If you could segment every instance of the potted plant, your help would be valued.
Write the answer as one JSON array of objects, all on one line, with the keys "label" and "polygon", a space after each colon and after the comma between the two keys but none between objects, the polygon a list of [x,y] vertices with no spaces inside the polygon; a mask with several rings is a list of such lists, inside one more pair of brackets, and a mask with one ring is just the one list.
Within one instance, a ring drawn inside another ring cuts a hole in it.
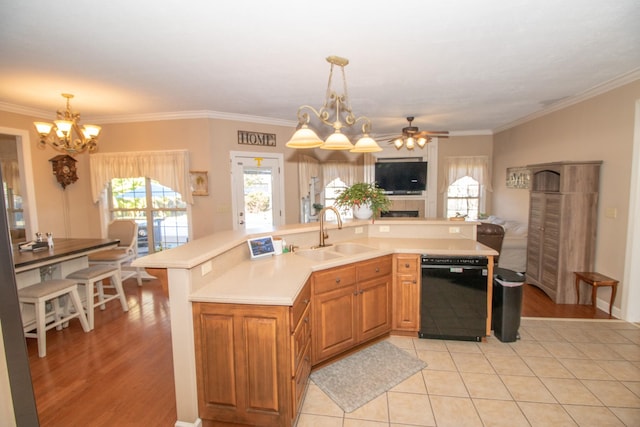
[{"label": "potted plant", "polygon": [[[391,206],[391,201],[384,191],[375,184],[361,182],[356,183],[340,192],[336,198],[335,205],[340,208],[352,208],[354,212],[354,217],[361,219],[367,219],[373,215],[373,218],[383,212],[387,212]],[[366,210],[371,210],[368,214],[359,212],[362,210]]]}]

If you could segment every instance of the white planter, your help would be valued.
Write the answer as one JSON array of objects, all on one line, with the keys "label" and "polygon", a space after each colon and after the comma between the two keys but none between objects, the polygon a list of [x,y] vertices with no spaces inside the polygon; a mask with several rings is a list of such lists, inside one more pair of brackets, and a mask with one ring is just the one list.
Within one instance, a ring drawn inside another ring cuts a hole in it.
[{"label": "white planter", "polygon": [[353,207],[353,214],[355,218],[360,219],[368,219],[372,217],[373,213],[372,209],[371,209],[369,204],[361,204],[363,205]]}]

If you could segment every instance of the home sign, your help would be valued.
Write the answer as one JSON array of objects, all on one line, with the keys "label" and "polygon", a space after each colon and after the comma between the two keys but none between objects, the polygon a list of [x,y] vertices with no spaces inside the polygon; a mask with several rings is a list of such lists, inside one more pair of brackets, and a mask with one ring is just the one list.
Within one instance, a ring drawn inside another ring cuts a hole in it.
[{"label": "home sign", "polygon": [[274,134],[254,132],[244,131],[238,131],[238,144],[243,145],[268,146],[276,147],[276,135]]}]

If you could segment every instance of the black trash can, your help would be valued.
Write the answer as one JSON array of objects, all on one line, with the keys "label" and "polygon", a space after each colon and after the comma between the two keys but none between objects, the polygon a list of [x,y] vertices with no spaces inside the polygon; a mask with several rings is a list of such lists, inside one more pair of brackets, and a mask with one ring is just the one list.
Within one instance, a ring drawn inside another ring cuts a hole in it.
[{"label": "black trash can", "polygon": [[492,328],[496,337],[503,342],[513,342],[519,339],[518,330],[520,326],[523,292],[524,276],[520,273],[510,270],[497,267],[494,271],[492,308]]}]

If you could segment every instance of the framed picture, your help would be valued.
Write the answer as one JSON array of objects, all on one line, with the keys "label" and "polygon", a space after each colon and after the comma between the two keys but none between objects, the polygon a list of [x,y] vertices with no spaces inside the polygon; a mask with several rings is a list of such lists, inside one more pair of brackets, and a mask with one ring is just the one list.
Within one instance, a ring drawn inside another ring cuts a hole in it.
[{"label": "framed picture", "polygon": [[190,171],[190,181],[192,193],[195,196],[206,196],[209,194],[208,187],[208,171]]},{"label": "framed picture", "polygon": [[529,188],[530,172],[527,168],[523,167],[514,167],[506,169],[506,187],[510,188],[527,189]]}]

